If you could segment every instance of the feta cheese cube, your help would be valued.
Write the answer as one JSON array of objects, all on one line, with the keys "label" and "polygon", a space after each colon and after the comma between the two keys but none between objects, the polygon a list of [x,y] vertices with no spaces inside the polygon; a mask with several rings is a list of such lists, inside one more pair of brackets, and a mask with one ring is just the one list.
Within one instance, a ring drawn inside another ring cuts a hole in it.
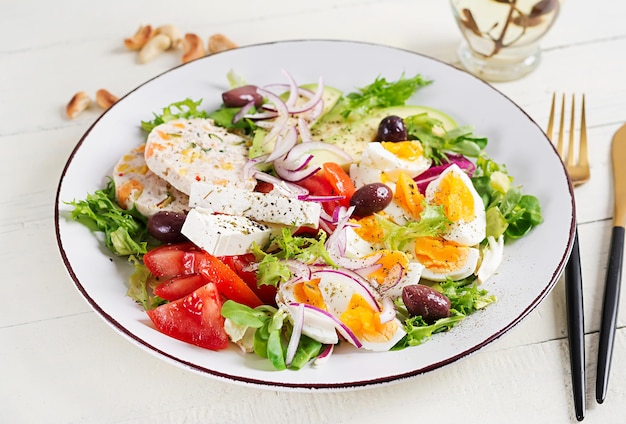
[{"label": "feta cheese cube", "polygon": [[189,206],[205,208],[218,213],[247,217],[257,221],[286,225],[318,227],[321,211],[321,205],[316,202],[303,201],[278,194],[253,192],[231,187],[225,187],[207,183],[198,182],[191,185]]},{"label": "feta cheese cube", "polygon": [[277,229],[274,227],[256,222],[246,217],[215,214],[210,210],[200,208],[196,208],[189,211],[181,231],[188,239],[209,253],[216,256],[226,256],[244,254],[249,252],[254,242],[260,245],[266,244]]}]

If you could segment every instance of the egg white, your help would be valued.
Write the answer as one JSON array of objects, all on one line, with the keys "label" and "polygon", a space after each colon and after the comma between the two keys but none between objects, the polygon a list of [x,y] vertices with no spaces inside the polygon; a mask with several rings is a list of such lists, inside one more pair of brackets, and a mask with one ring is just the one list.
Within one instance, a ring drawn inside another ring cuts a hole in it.
[{"label": "egg white", "polygon": [[439,282],[444,281],[449,278],[453,280],[459,280],[468,277],[474,273],[478,265],[480,257],[480,253],[479,249],[473,248],[467,248],[468,252],[466,260],[455,268],[448,271],[442,272],[436,269],[426,267],[422,270],[421,277],[431,281],[435,281]]},{"label": "egg white", "polygon": [[412,178],[420,174],[429,168],[431,164],[431,160],[421,156],[415,160],[406,160],[399,157],[383,147],[382,143],[376,142],[372,142],[367,144],[361,156],[360,166],[372,168],[383,172],[387,175],[389,179],[395,181],[401,173],[406,173]]}]

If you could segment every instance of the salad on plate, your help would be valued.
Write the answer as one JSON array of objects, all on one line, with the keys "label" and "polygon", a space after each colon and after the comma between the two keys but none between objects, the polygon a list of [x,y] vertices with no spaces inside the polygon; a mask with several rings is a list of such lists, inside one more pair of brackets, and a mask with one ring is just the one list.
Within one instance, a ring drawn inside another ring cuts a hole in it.
[{"label": "salad on plate", "polygon": [[117,161],[105,187],[78,201],[71,201],[73,218],[104,234],[104,244],[114,255],[127,257],[134,269],[126,292],[146,313],[155,329],[176,339],[210,350],[222,350],[235,342],[243,352],[269,359],[275,369],[297,369],[329,360],[336,345],[347,342],[357,349],[376,351],[399,350],[424,343],[439,332],[448,331],[463,319],[497,300],[480,286],[497,272],[505,252],[505,242],[524,236],[543,220],[538,200],[515,185],[505,166],[494,161],[486,154],[487,141],[440,110],[407,103],[419,97],[419,90],[433,83],[418,75],[391,81],[379,76],[374,82],[347,94],[319,80],[302,86],[285,70],[283,82],[261,86],[249,84],[232,71],[227,75],[231,88],[223,93],[219,109],[204,110],[201,100],[184,99],[171,104],[140,124],[147,138]]}]

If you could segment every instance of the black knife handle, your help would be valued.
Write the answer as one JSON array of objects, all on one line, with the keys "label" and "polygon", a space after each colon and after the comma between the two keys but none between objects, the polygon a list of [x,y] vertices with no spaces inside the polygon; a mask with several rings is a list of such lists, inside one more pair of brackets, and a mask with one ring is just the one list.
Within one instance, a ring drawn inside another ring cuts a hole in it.
[{"label": "black knife handle", "polygon": [[605,399],[608,385],[608,380],[610,372],[612,352],[617,321],[624,246],[624,241],[625,227],[613,226],[608,265],[604,293],[597,368],[596,393],[596,399],[598,403],[603,403]]},{"label": "black knife handle", "polygon": [[570,360],[574,404],[577,421],[584,420],[586,406],[585,369],[584,313],[583,304],[583,292],[578,235],[577,229],[576,231],[572,251],[565,270],[565,288],[567,319],[568,336]]}]

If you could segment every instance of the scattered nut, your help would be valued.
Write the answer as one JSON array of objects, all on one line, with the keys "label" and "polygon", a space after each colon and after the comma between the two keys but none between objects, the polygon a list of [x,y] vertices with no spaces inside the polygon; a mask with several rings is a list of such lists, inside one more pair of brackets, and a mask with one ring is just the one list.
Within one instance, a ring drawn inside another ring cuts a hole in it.
[{"label": "scattered nut", "polygon": [[226,50],[237,48],[239,46],[232,41],[227,37],[222,34],[217,33],[211,36],[208,43],[208,49],[210,53],[215,53],[220,52]]},{"label": "scattered nut", "polygon": [[139,52],[138,58],[141,63],[147,63],[154,59],[166,50],[169,49],[172,44],[170,37],[164,34],[158,34],[153,37],[143,46]]},{"label": "scattered nut", "polygon": [[188,33],[184,35],[183,46],[183,50],[182,63],[186,63],[192,60],[202,57],[206,55],[206,51],[203,44],[202,39],[196,34],[192,33]]},{"label": "scattered nut", "polygon": [[142,48],[146,44],[150,38],[152,38],[155,32],[151,25],[142,25],[133,36],[125,39],[124,42],[125,46],[130,50],[138,50]]},{"label": "scattered nut", "polygon": [[69,102],[66,107],[66,113],[69,118],[73,119],[90,106],[91,102],[91,99],[87,93],[83,91],[79,91],[81,92],[76,93]]},{"label": "scattered nut", "polygon": [[105,89],[99,89],[96,93],[96,103],[102,108],[106,110],[119,100],[119,98],[111,93]]},{"label": "scattered nut", "polygon": [[165,35],[171,40],[171,48],[178,48],[182,46],[183,42],[183,34],[176,26],[167,24],[169,25],[165,25],[158,27],[155,31],[155,36],[160,34]]}]

